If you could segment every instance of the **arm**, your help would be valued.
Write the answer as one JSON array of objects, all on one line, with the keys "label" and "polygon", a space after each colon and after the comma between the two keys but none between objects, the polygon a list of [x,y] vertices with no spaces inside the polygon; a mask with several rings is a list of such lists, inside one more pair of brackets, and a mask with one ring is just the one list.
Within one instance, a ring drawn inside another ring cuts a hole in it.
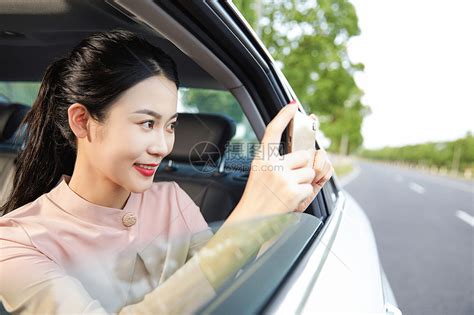
[{"label": "arm", "polygon": [[27,245],[7,240],[3,236],[9,229],[4,227],[0,239],[0,299],[5,309],[9,312],[15,313],[17,312],[33,314],[82,313],[107,314],[98,301],[93,299],[87,292],[78,280],[68,275],[55,263],[36,249]]},{"label": "arm", "polygon": [[217,289],[231,276],[244,266],[250,258],[256,254],[262,244],[278,235],[290,225],[295,223],[298,219],[293,213],[284,214],[236,224],[226,224],[209,240],[205,246],[161,285],[146,295],[144,299],[138,303],[124,307],[118,314],[174,314],[191,313],[213,297]]}]

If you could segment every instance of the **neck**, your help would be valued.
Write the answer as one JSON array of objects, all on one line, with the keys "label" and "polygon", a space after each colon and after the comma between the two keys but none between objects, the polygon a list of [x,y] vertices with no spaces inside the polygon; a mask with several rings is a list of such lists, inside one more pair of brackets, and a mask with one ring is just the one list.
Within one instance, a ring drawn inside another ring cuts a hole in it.
[{"label": "neck", "polygon": [[81,172],[82,168],[79,164],[81,163],[76,163],[74,170],[68,185],[74,192],[82,198],[94,204],[110,208],[123,209],[131,193],[122,187],[112,182],[107,178],[102,175],[91,171],[91,167],[86,168],[88,172]]}]

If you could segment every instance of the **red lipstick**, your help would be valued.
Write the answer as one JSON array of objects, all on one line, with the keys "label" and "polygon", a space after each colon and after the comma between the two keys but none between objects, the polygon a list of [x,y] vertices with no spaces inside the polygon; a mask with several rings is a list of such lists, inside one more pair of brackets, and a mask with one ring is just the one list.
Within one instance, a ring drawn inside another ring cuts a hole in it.
[{"label": "red lipstick", "polygon": [[153,169],[150,169],[142,167],[136,164],[133,165],[136,170],[143,175],[149,177],[154,175],[156,168],[159,164],[142,164],[140,165],[145,165],[151,167],[153,167]]}]

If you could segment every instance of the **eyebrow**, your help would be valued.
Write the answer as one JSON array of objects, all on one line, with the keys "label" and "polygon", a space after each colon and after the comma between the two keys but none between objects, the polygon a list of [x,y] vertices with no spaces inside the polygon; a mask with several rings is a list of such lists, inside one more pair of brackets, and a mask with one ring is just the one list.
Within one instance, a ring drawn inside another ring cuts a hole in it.
[{"label": "eyebrow", "polygon": [[[162,115],[154,111],[146,109],[142,109],[134,112],[132,113],[146,114],[155,117],[157,119],[161,119],[162,117]],[[174,115],[170,117],[170,119],[174,118],[178,116],[178,113],[175,113]]]}]

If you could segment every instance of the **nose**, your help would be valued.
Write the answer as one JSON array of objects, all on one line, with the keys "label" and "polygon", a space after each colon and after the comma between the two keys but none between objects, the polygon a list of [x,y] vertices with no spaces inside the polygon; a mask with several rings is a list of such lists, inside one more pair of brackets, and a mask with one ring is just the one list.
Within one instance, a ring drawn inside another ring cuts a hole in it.
[{"label": "nose", "polygon": [[161,131],[154,135],[155,136],[152,142],[148,147],[148,153],[152,155],[156,155],[164,157],[164,156],[168,155],[170,150],[171,150],[168,146],[168,142],[165,133]]}]

